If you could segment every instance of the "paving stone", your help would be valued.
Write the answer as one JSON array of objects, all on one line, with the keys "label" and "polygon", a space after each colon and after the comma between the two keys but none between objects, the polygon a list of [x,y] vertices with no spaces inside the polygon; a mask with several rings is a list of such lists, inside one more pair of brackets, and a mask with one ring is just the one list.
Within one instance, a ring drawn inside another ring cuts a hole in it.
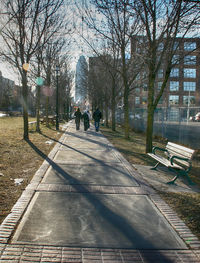
[{"label": "paving stone", "polygon": [[41,262],[41,257],[36,257],[26,256],[22,256],[20,263],[21,261],[24,262],[22,261],[27,262]]},{"label": "paving stone", "polygon": [[[73,246],[73,244],[80,246],[100,247],[131,248],[187,248],[171,227],[167,223],[159,212],[148,199],[146,196],[136,195],[96,194],[80,193],[65,193],[56,192],[46,193],[36,193],[29,210],[27,210],[26,214],[19,227],[17,233],[14,237],[14,241],[21,242],[26,241],[37,244],[43,244],[48,243],[52,245],[56,245]],[[154,218],[149,222],[149,217]],[[156,241],[159,237],[159,243]],[[56,217],[56,225],[54,219]]]},{"label": "paving stone", "polygon": [[[2,263],[6,262],[4,263],[23,263],[21,260],[21,262],[18,260],[16,260],[12,259],[14,260],[2,259],[1,260],[0,262]],[[27,263],[27,262],[26,261],[26,263]]]},{"label": "paving stone", "polygon": [[79,164],[92,163],[96,165],[100,164],[100,165],[108,163],[120,163],[120,159],[119,161],[114,154],[114,151],[110,150],[98,151],[90,151],[82,149],[83,150],[77,150],[67,149],[69,150],[62,151],[58,151],[58,152],[55,157],[55,162],[61,164]]},{"label": "paving stone", "polygon": [[7,255],[3,253],[1,256],[1,260],[19,260],[20,259],[20,255]]},{"label": "paving stone", "polygon": [[116,164],[113,166],[108,164],[100,165],[101,164],[95,165],[90,164],[78,165],[74,165],[70,164],[66,165],[62,164],[58,164],[60,165],[54,167],[50,167],[42,181],[42,183],[55,184],[61,184],[80,185],[78,184],[109,186],[119,186],[123,188],[122,186],[139,186],[137,182],[134,179],[133,174],[134,170],[132,173],[128,170],[121,164]]}]

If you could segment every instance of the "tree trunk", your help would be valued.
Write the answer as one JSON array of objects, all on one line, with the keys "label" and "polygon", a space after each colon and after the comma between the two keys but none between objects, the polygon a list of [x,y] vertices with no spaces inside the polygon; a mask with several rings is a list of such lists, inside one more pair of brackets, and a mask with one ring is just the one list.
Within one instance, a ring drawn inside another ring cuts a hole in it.
[{"label": "tree trunk", "polygon": [[129,90],[127,85],[125,86],[124,95],[124,124],[125,138],[128,139],[129,139],[129,100],[128,102]]},{"label": "tree trunk", "polygon": [[46,102],[45,109],[45,113],[46,117],[45,115],[46,121],[46,127],[49,127],[49,117],[48,119],[49,115],[49,96],[46,96]]},{"label": "tree trunk", "polygon": [[108,101],[106,97],[105,102],[105,126],[108,127],[109,127],[108,120],[108,111],[109,113],[108,105]]},{"label": "tree trunk", "polygon": [[115,116],[116,104],[116,100],[115,96],[116,98],[115,89],[115,81],[113,81],[112,86],[112,96],[111,101],[112,117],[112,131],[116,131],[116,120]]},{"label": "tree trunk", "polygon": [[[47,97],[46,95],[46,100],[45,111],[46,123],[46,127],[49,127],[49,95],[50,95],[49,93]],[[51,67],[49,66],[48,68],[46,77],[47,81],[47,86],[50,90],[51,84]]]},{"label": "tree trunk", "polygon": [[146,133],[146,153],[151,152],[152,152],[152,144],[153,128],[154,113],[154,109],[149,107],[148,108],[147,124]]},{"label": "tree trunk", "polygon": [[56,76],[56,129],[58,132],[59,128],[59,94],[58,79],[58,73]]},{"label": "tree trunk", "polygon": [[149,83],[148,100],[147,116],[147,120],[146,137],[146,153],[151,152],[152,152],[152,143],[153,129],[154,111],[153,99],[154,97],[154,82],[155,76],[150,77]]},{"label": "tree trunk", "polygon": [[29,136],[28,123],[28,95],[27,78],[27,72],[24,71],[23,73],[22,80],[22,91],[23,103],[22,107],[23,105],[23,113],[24,129],[24,137],[23,135],[24,140],[29,140]]},{"label": "tree trunk", "polygon": [[123,43],[123,47],[121,48],[121,52],[123,68],[123,73],[122,75],[124,87],[124,126],[125,138],[128,139],[129,139],[129,89],[127,73],[126,59],[125,48],[125,43]]},{"label": "tree trunk", "polygon": [[36,117],[37,121],[36,126],[36,131],[39,132],[40,132],[40,87],[41,86],[37,85],[37,102]]},{"label": "tree trunk", "polygon": [[69,95],[68,93],[68,97],[66,103],[66,121],[69,121],[69,116],[70,118],[69,114],[70,106]]}]

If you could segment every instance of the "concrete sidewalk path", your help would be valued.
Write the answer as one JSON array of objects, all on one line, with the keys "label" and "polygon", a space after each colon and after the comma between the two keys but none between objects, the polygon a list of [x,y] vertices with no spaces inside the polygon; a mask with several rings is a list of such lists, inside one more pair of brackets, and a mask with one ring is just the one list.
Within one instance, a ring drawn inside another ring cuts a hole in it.
[{"label": "concrete sidewalk path", "polygon": [[[135,168],[126,161],[123,157],[100,132],[96,133],[93,127],[84,133],[82,126],[80,131],[75,131],[75,125],[72,120],[66,125],[64,134],[39,169],[8,216],[0,227],[0,262],[81,262],[85,263],[116,262],[157,262],[161,263],[170,262],[200,262],[200,242],[174,212],[148,184]],[[38,150],[38,154],[44,154]]]}]

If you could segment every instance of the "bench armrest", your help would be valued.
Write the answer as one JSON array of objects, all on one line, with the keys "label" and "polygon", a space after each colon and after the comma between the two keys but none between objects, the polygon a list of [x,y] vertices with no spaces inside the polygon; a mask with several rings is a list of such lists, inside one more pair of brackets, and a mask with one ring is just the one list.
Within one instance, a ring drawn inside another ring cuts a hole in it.
[{"label": "bench armrest", "polygon": [[172,166],[174,163],[174,159],[176,159],[187,162],[188,163],[188,167],[187,171],[189,171],[191,169],[192,163],[190,159],[177,156],[175,156],[175,155],[171,157],[170,160]]},{"label": "bench armrest", "polygon": [[155,146],[154,148],[153,146],[152,153],[156,155],[156,151],[159,151],[166,152],[168,156],[168,158],[170,158],[170,154],[169,154],[168,150],[160,147]]}]

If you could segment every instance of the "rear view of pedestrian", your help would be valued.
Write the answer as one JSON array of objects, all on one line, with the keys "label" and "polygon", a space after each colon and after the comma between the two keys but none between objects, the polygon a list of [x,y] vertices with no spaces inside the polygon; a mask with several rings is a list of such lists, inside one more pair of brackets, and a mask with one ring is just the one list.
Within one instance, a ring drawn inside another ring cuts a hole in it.
[{"label": "rear view of pedestrian", "polygon": [[90,127],[89,120],[89,115],[87,111],[86,110],[82,116],[84,124],[84,131],[88,131],[86,130]]},{"label": "rear view of pedestrian", "polygon": [[102,114],[98,108],[94,111],[93,116],[93,118],[95,122],[95,128],[98,133],[99,130],[100,119],[102,118]]},{"label": "rear view of pedestrian", "polygon": [[80,111],[80,108],[78,108],[74,115],[75,116],[76,130],[79,130],[80,128],[80,122],[82,115]]}]

